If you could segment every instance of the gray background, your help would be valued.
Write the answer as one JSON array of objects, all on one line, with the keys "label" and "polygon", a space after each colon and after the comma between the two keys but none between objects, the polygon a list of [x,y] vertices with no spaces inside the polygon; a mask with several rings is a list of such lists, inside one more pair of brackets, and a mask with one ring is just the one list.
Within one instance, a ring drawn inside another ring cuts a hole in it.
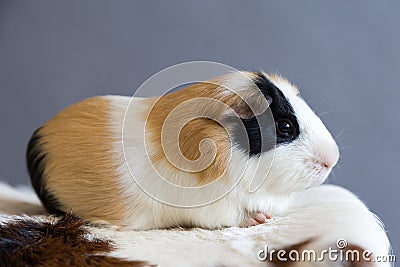
[{"label": "gray background", "polygon": [[0,124],[0,179],[13,184],[29,183],[24,163],[25,146],[33,130],[63,108],[86,97],[105,94],[130,95],[143,81],[156,72],[176,63],[194,60],[210,60],[224,63],[240,69],[275,71],[282,73],[299,86],[303,95],[326,123],[342,147],[342,158],[329,182],[342,185],[352,190],[375,212],[380,215],[387,227],[396,255],[400,246],[398,221],[399,217],[399,144],[400,128],[399,121],[400,105],[399,74],[400,66],[400,1],[390,1],[213,1],[31,1],[2,0],[0,4]]}]

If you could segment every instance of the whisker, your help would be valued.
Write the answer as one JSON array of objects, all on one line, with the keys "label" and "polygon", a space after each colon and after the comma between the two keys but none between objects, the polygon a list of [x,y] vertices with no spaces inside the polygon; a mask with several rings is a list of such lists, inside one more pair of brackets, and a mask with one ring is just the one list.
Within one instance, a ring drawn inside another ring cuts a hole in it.
[{"label": "whisker", "polygon": [[345,146],[343,147],[339,147],[339,150],[346,149],[351,149],[355,147],[353,146]]},{"label": "whisker", "polygon": [[333,180],[337,180],[337,178],[335,174],[335,170],[333,169],[331,173],[333,178],[335,179]]},{"label": "whisker", "polygon": [[314,110],[317,111],[320,107],[321,109],[321,107],[324,103],[325,101],[326,103],[327,97],[326,95],[319,103],[315,108]]},{"label": "whisker", "polygon": [[336,111],[326,111],[328,112],[323,112],[318,114],[319,117],[330,114],[334,113]]},{"label": "whisker", "polygon": [[340,137],[341,137],[344,132],[345,129],[342,129],[339,133],[334,139],[334,140],[338,142]]},{"label": "whisker", "polygon": [[341,164],[340,159],[337,164],[335,166],[333,170],[336,168],[340,169],[342,167]]}]

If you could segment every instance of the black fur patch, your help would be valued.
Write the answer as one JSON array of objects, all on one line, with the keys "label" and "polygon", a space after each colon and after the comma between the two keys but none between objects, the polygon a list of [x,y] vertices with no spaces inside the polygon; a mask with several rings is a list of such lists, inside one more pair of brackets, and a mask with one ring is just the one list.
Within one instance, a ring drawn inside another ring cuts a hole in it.
[{"label": "black fur patch", "polygon": [[[280,145],[278,144],[288,143],[296,139],[300,135],[299,125],[292,106],[282,92],[267,78],[262,73],[256,72],[257,78],[254,79],[254,82],[267,99],[271,99],[272,101],[267,111],[260,115],[249,119],[241,119],[246,129],[247,135],[246,137],[236,137],[235,141],[239,147],[249,154],[250,156],[257,155],[264,152],[269,151],[274,148],[275,144]],[[282,137],[276,134],[275,126],[275,122],[283,119],[290,120],[294,128],[294,135],[289,138]],[[271,117],[267,115],[269,109],[273,116],[273,120],[272,122]]]},{"label": "black fur patch", "polygon": [[28,171],[30,176],[32,185],[40,199],[47,211],[53,214],[65,214],[60,208],[61,206],[56,197],[47,191],[44,181],[44,172],[45,166],[46,154],[40,146],[40,142],[41,138],[40,133],[40,128],[35,131],[30,140],[28,144],[26,155],[26,159]]},{"label": "black fur patch", "polygon": [[89,233],[87,229],[88,224],[82,220],[67,213],[54,223],[46,222],[41,222],[36,219],[27,218],[15,220],[0,224],[0,266],[9,267],[27,267],[40,266],[44,267],[57,266],[92,266],[115,267],[119,266],[128,267],[144,267],[155,266],[143,261],[133,261],[107,256],[107,253],[115,249],[108,240],[94,239],[88,239],[84,237]]}]

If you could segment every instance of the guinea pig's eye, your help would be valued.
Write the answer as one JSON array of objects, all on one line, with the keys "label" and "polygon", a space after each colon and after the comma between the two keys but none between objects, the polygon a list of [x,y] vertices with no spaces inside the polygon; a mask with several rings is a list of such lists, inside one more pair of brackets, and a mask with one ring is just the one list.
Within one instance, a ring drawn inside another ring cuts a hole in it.
[{"label": "guinea pig's eye", "polygon": [[276,123],[276,126],[277,134],[283,137],[290,137],[294,136],[294,132],[295,130],[293,124],[290,120],[284,119],[280,120],[279,119]]}]

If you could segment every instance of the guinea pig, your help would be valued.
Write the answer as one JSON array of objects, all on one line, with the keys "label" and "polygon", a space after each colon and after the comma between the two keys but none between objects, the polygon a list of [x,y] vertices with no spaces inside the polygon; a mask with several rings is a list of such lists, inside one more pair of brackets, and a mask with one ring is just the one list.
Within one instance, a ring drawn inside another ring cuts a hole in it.
[{"label": "guinea pig", "polygon": [[214,229],[233,226],[245,227],[267,222],[269,218],[278,215],[284,211],[293,193],[323,183],[339,159],[339,150],[329,131],[302,98],[297,88],[284,78],[275,74],[240,71],[190,85],[186,88],[157,97],[144,98],[119,96],[97,96],[72,105],[59,113],[34,132],[27,147],[27,163],[32,185],[48,212],[58,214],[70,212],[93,223],[106,223],[118,228],[140,230],[186,226]]}]

